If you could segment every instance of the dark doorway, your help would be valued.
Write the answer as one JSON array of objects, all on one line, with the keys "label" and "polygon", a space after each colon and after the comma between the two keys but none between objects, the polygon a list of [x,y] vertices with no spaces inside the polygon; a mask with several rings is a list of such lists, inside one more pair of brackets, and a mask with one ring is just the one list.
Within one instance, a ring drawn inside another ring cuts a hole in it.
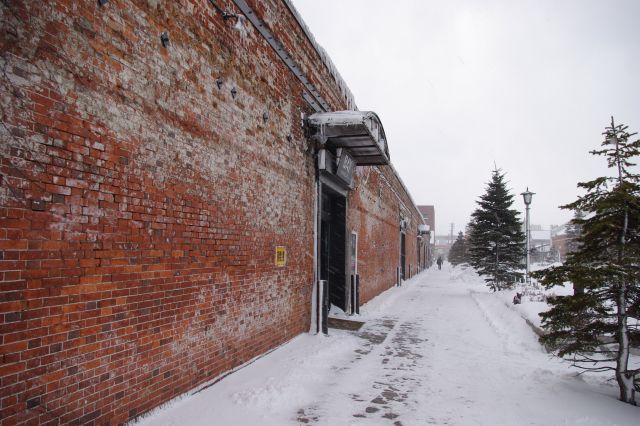
[{"label": "dark doorway", "polygon": [[402,231],[401,235],[400,246],[401,251],[400,255],[401,269],[401,278],[402,280],[406,280],[406,268],[405,266],[406,262],[405,239],[405,235]]},{"label": "dark doorway", "polygon": [[346,312],[347,308],[346,275],[346,225],[345,221],[346,207],[346,198],[323,185],[321,202],[320,247],[320,279],[327,280],[329,289],[329,299],[330,303],[342,309]]}]

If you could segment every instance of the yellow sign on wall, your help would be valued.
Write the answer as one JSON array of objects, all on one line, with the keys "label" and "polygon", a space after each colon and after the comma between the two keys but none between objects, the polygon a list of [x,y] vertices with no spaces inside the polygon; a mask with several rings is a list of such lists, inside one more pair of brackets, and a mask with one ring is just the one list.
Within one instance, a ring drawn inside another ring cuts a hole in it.
[{"label": "yellow sign on wall", "polygon": [[282,246],[278,246],[276,247],[275,260],[275,265],[278,267],[284,267],[286,264],[286,248]]}]

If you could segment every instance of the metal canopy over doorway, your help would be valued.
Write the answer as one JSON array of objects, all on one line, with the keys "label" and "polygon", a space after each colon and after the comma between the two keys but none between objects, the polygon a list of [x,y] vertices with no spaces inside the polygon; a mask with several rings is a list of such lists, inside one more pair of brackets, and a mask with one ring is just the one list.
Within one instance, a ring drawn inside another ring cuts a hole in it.
[{"label": "metal canopy over doorway", "polygon": [[350,314],[359,313],[359,297],[360,282],[356,264],[357,258],[357,238],[350,238],[356,230],[348,228],[349,192],[354,186],[354,171],[357,166],[384,165],[390,164],[388,147],[384,130],[378,116],[372,112],[349,111],[319,112],[306,117],[304,121],[306,135],[315,144],[317,163],[317,191],[316,218],[317,222],[316,243],[317,262],[316,309],[318,332],[327,332],[327,320],[331,304]]},{"label": "metal canopy over doorway", "polygon": [[356,165],[389,165],[389,153],[385,133],[379,118],[374,112],[358,111],[339,111],[333,112],[314,113],[306,118],[306,125],[309,136],[314,140],[331,149],[344,148],[354,160]]}]

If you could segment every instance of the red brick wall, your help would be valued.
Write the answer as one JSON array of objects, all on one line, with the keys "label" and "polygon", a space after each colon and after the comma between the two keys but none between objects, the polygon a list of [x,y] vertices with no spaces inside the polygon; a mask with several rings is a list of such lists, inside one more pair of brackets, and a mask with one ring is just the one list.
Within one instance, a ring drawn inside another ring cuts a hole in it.
[{"label": "red brick wall", "polygon": [[356,188],[350,195],[349,229],[358,233],[358,271],[360,275],[361,293],[360,301],[364,303],[396,284],[397,269],[400,265],[400,219],[401,215],[409,220],[409,226],[405,232],[406,268],[405,273],[407,278],[417,273],[417,225],[423,223],[421,216],[391,167],[384,166],[380,167],[364,167],[357,169]]},{"label": "red brick wall", "polygon": [[570,241],[570,237],[565,234],[560,234],[562,235],[557,235],[552,237],[552,247],[559,251],[560,258],[562,261],[566,260],[568,242]]},{"label": "red brick wall", "polygon": [[[308,330],[313,279],[313,240],[314,160],[300,126],[300,115],[311,111],[302,98],[302,87],[249,22],[240,32],[214,12],[207,0],[111,0],[102,8],[94,1],[26,1],[0,2],[1,33],[0,220],[0,417],[2,424],[59,422],[122,423]],[[359,172],[350,220],[359,222],[364,301],[394,284],[396,263],[384,254],[393,248],[382,235],[397,234],[397,200],[412,206],[391,168],[366,168]],[[250,2],[335,110],[346,108],[342,92],[281,0]],[[287,247],[287,266],[274,267],[275,246]],[[412,218],[413,237],[407,237],[408,255],[415,256],[415,222]],[[379,187],[383,195],[382,207],[369,218],[367,212],[376,207]],[[171,46],[161,47],[160,32],[168,31]]]}]

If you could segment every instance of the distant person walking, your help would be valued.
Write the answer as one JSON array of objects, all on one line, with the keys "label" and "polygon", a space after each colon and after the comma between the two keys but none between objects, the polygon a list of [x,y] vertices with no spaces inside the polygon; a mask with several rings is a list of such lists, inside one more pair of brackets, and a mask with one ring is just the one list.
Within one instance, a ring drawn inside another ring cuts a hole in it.
[{"label": "distant person walking", "polygon": [[443,262],[442,256],[439,256],[437,259],[436,263],[437,263],[439,271],[440,269],[441,271],[441,267]]}]

